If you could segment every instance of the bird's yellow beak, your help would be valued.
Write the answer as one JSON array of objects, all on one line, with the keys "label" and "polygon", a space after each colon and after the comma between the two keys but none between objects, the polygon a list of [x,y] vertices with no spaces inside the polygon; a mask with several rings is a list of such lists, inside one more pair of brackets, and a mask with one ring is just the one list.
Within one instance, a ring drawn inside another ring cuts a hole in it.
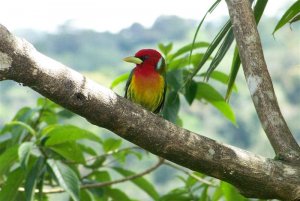
[{"label": "bird's yellow beak", "polygon": [[133,56],[131,56],[124,58],[123,61],[131,63],[140,64],[143,62],[141,59]]}]

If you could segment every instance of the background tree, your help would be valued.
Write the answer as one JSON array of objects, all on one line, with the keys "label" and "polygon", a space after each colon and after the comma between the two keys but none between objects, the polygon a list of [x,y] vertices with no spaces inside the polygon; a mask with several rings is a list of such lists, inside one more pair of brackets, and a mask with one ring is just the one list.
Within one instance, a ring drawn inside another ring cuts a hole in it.
[{"label": "background tree", "polygon": [[[229,106],[218,92],[207,83],[198,81],[195,77],[214,49],[223,41],[207,72],[201,75],[222,81],[226,75],[214,70],[227,51],[235,35],[248,86],[263,126],[276,153],[276,159],[267,159],[237,148],[222,144],[180,128],[132,104],[105,88],[97,85],[83,76],[40,54],[29,44],[11,35],[5,28],[1,26],[0,60],[0,80],[11,79],[28,86],[61,105],[84,117],[92,123],[106,128],[153,153],[183,166],[232,183],[245,195],[249,197],[286,199],[287,200],[299,200],[299,153],[299,147],[287,127],[279,109],[268,72],[264,60],[253,14],[247,1],[231,1],[227,1],[232,23],[227,22],[214,41],[210,44],[199,42],[184,47],[173,53],[171,45],[160,45],[160,50],[164,53],[169,65],[168,79],[170,84],[167,100],[167,106],[164,114],[167,119],[180,124],[177,114],[179,106],[179,94],[183,94],[189,103],[196,99],[205,99],[217,108],[234,123],[235,119]],[[126,178],[112,181],[107,171],[99,171],[99,167],[105,167],[104,163],[110,155],[122,162],[126,156],[132,154],[140,157],[139,152],[133,151],[136,147],[118,150],[121,140],[108,139],[104,140],[87,131],[71,125],[58,125],[58,118],[65,119],[73,114],[46,100],[40,99],[37,108],[22,108],[13,120],[2,129],[1,134],[8,134],[2,144],[3,153],[0,158],[2,166],[0,170],[4,183],[1,188],[0,198],[11,201],[16,198],[32,200],[36,188],[39,189],[38,197],[41,201],[46,193],[66,191],[72,199],[79,200],[79,193],[82,200],[102,199],[131,200],[128,196],[118,189],[110,187],[110,185],[129,180],[135,183],[155,200],[174,200],[174,197],[183,200],[209,199],[208,193],[215,201],[221,198],[223,192],[227,200],[245,199],[230,191],[234,191],[228,184],[223,183],[217,188],[214,182],[204,180],[202,174],[186,172],[189,176],[184,182],[184,188],[179,188],[163,196],[159,195],[151,184],[140,177],[152,171],[164,163],[173,167],[179,168],[160,158],[157,164],[141,173],[136,173],[119,168],[112,168]],[[239,63],[239,57],[236,50],[226,98],[229,98]],[[299,12],[298,0],[287,12],[294,10],[298,11],[285,16],[285,22],[296,20]],[[258,23],[267,1],[257,1],[254,11]],[[102,147],[104,153],[100,155],[90,147],[77,141],[85,139]],[[188,58],[183,57],[184,53],[207,47],[205,54],[194,53]],[[43,186],[52,187],[57,184],[61,187],[48,190]],[[113,85],[125,79],[126,75],[116,80]],[[192,69],[188,68],[189,58],[193,65]],[[25,186],[24,194],[19,186]],[[214,193],[209,193],[210,186]],[[211,10],[217,5],[218,0]]]}]

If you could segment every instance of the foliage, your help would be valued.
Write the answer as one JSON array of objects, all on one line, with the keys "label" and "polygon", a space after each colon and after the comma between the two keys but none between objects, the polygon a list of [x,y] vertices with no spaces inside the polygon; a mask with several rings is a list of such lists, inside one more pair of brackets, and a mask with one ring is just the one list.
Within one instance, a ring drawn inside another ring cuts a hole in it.
[{"label": "foliage", "polygon": [[[28,107],[21,108],[14,117],[11,122],[6,123],[0,132],[0,176],[1,180],[0,187],[1,188],[0,195],[1,200],[13,201],[14,200],[48,200],[49,194],[54,193],[66,192],[72,200],[97,200],[101,201],[110,200],[136,200],[124,190],[111,185],[115,181],[112,176],[117,173],[124,177],[124,181],[131,176],[138,173],[126,167],[126,162],[133,156],[140,160],[147,161],[147,155],[140,149],[136,147],[122,147],[122,140],[113,138],[105,138],[86,130],[73,125],[69,125],[64,123],[68,119],[73,117],[74,114],[46,99],[40,98],[37,102],[37,106],[32,108]],[[154,184],[142,176],[134,179],[129,179],[135,186],[148,195],[148,199],[165,201],[172,200],[221,200],[222,198],[229,200],[228,196],[239,198],[236,200],[246,200],[228,184],[222,182],[217,185],[218,181],[195,172],[191,172],[184,176],[177,176],[184,184],[175,188],[166,193],[160,193]],[[106,182],[113,182],[106,185],[101,185]],[[100,183],[100,187],[96,186]]]}]

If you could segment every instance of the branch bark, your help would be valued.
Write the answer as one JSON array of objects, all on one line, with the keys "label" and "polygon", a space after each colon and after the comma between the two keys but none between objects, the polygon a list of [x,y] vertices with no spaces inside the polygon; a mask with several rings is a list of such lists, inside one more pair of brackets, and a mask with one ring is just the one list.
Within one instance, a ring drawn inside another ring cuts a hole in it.
[{"label": "branch bark", "polygon": [[255,20],[249,0],[226,0],[232,24],[233,29],[240,55],[245,76],[252,99],[263,128],[276,154],[276,158],[283,160],[300,164],[300,148],[288,127],[281,113],[273,87],[272,81],[267,68],[262,49],[260,38],[257,29]]},{"label": "branch bark", "polygon": [[228,182],[236,186],[242,194],[248,197],[294,200],[300,199],[300,167],[293,164],[261,157],[244,150],[217,142],[179,127],[115,94],[110,90],[93,82],[77,72],[43,55],[37,51],[27,42],[15,37],[4,27],[0,25],[0,80],[10,79],[29,87],[55,102],[85,118],[90,122],[101,127],[107,128],[121,137],[153,153],[192,170],[201,172]]}]

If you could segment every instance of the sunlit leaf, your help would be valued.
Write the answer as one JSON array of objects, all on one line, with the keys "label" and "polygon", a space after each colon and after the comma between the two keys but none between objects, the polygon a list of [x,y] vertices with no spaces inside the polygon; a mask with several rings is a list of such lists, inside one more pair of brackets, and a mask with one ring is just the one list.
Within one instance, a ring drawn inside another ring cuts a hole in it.
[{"label": "sunlit leaf", "polygon": [[121,146],[122,142],[122,140],[120,139],[109,138],[107,139],[103,142],[103,148],[105,152],[113,151],[117,149]]},{"label": "sunlit leaf", "polygon": [[52,159],[48,159],[47,162],[49,166],[53,172],[59,184],[71,197],[74,201],[79,201],[79,180],[76,174],[71,168],[59,161],[54,160]]},{"label": "sunlit leaf", "polygon": [[44,145],[49,146],[60,144],[70,141],[74,141],[82,139],[86,139],[101,143],[102,143],[101,139],[98,137],[93,133],[87,130],[71,125],[55,125],[51,126],[47,127],[49,128],[45,128],[43,134],[48,136],[49,137]]},{"label": "sunlit leaf", "polygon": [[70,160],[70,161],[84,164],[85,162],[85,161],[82,150],[81,150],[79,145],[75,142],[74,141],[70,141],[68,142],[62,143],[49,146],[49,148],[63,157],[68,160]]},{"label": "sunlit leaf", "polygon": [[293,18],[297,16],[300,12],[300,0],[297,0],[284,14],[279,21],[276,26],[273,32],[273,34],[278,30],[283,27],[283,26],[291,21],[293,21]]},{"label": "sunlit leaf", "polygon": [[32,142],[25,142],[21,144],[18,150],[18,154],[20,163],[21,163],[21,167],[26,168],[27,166],[29,157],[31,153],[32,147],[33,149],[34,143]]},{"label": "sunlit leaf", "polygon": [[[210,78],[211,79],[213,79],[218,81],[226,85],[228,85],[228,82],[230,78],[231,77],[226,74],[220,71],[215,70],[211,73]],[[233,82],[233,89],[236,93],[238,91],[237,87]],[[202,77],[206,76],[206,73],[201,73],[200,76],[204,76]]]},{"label": "sunlit leaf", "polygon": [[244,197],[231,185],[225,182],[221,182],[221,188],[223,193],[226,200],[227,201],[233,201],[231,200],[238,201],[248,201],[250,200]]},{"label": "sunlit leaf", "polygon": [[173,45],[173,43],[168,43],[170,44],[165,45],[161,43],[159,43],[158,46],[159,50],[163,53],[164,56],[167,56],[172,49]]},{"label": "sunlit leaf", "polygon": [[229,104],[225,102],[225,101],[221,94],[211,86],[208,84],[204,82],[198,82],[198,85],[196,98],[200,100],[203,99],[207,101],[213,105],[216,108],[229,120],[234,124],[236,124],[235,116]]},{"label": "sunlit leaf", "polygon": [[116,78],[114,80],[111,84],[110,88],[112,89],[114,88],[121,83],[127,81],[128,77],[129,79],[129,74],[131,73],[125,73]]}]

